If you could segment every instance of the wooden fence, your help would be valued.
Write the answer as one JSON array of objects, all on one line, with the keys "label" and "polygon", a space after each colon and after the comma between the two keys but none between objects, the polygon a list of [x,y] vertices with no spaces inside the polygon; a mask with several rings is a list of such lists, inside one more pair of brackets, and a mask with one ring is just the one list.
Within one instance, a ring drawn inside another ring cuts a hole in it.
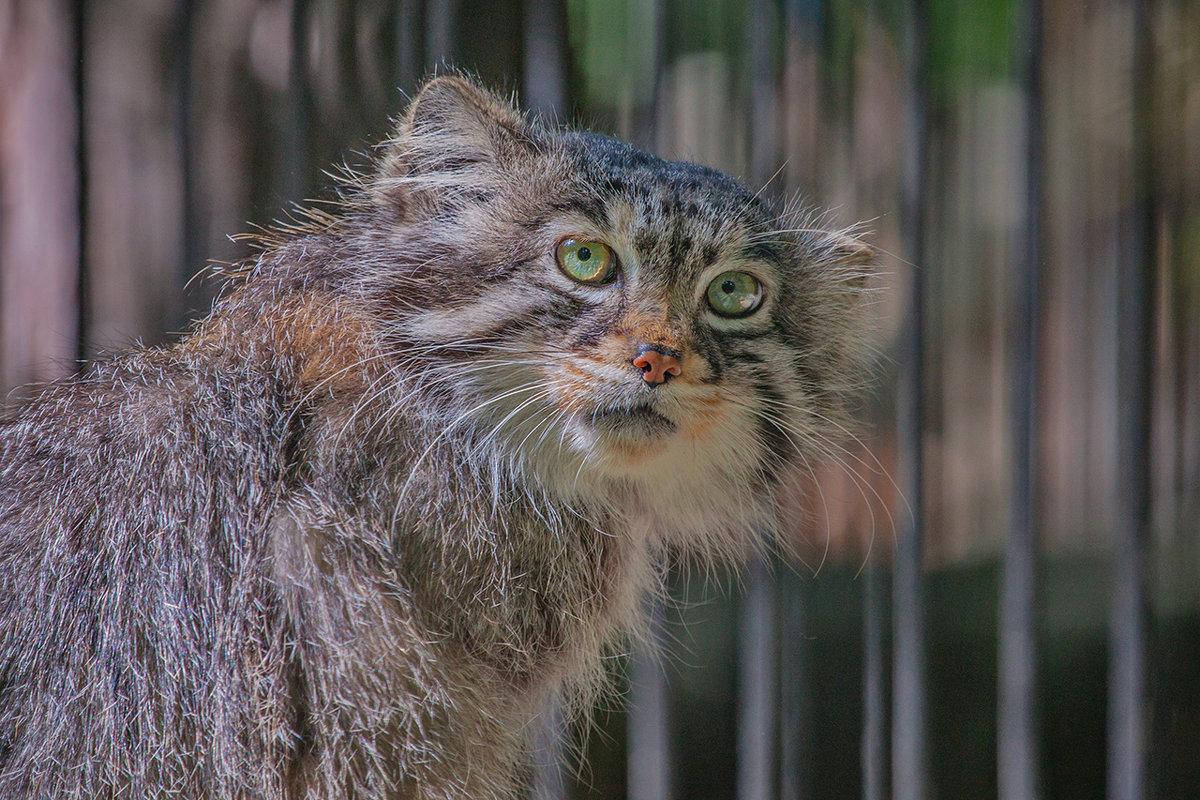
[{"label": "wooden fence", "polygon": [[[875,430],[822,478],[816,530],[796,532],[805,563],[758,565],[723,589],[680,583],[674,603],[655,611],[668,654],[659,660],[636,653],[625,670],[630,705],[602,711],[590,736],[564,729],[549,711],[534,794],[543,797],[766,798],[1196,798],[1200,793],[1200,5],[1162,0],[1062,3],[947,0],[857,3],[846,0],[484,0],[0,0],[0,387],[18,402],[27,384],[69,374],[83,361],[132,341],[162,342],[206,308],[215,287],[192,278],[208,259],[232,261],[246,254],[226,236],[286,215],[291,204],[328,192],[328,165],[360,162],[423,75],[447,63],[470,69],[541,113],[614,133],[664,155],[711,163],[779,196],[804,195],[845,223],[866,218],[881,252],[879,386],[862,411]],[[586,766],[563,770],[570,749],[586,756]]]}]

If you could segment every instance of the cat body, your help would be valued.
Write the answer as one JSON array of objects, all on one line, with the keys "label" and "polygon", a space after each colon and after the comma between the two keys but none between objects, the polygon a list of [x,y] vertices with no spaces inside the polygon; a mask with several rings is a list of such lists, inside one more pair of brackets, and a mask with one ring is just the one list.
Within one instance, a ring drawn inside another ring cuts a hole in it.
[{"label": "cat body", "polygon": [[850,237],[786,223],[736,181],[701,166],[666,162],[604,137],[543,127],[465,79],[445,76],[425,85],[371,172],[352,181],[338,215],[317,214],[306,228],[271,240],[204,319],[176,345],[127,353],[95,365],[85,377],[48,386],[28,405],[0,422],[0,797],[511,798],[520,791],[530,727],[552,696],[584,710],[603,679],[602,660],[636,632],[643,597],[659,588],[668,555],[735,562],[776,522],[776,491],[788,472],[829,451],[844,421],[857,345],[856,295],[869,252]]}]

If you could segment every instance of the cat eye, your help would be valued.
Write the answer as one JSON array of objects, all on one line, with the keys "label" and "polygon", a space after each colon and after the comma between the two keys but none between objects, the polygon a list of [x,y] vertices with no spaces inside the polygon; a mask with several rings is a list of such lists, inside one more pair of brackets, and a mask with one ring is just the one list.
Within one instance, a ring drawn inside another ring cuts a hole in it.
[{"label": "cat eye", "polygon": [[763,288],[760,281],[748,273],[737,271],[728,271],[719,275],[711,281],[707,289],[706,298],[711,309],[721,317],[736,318],[750,315],[761,306],[763,299]]},{"label": "cat eye", "polygon": [[609,246],[597,241],[568,238],[561,241],[556,247],[556,257],[559,267],[571,278],[582,283],[593,284],[604,284],[616,275],[617,261],[616,256]]}]

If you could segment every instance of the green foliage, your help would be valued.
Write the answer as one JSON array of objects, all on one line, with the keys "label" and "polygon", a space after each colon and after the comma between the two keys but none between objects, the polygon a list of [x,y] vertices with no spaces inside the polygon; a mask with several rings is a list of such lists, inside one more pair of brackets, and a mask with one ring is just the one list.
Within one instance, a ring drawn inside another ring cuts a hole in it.
[{"label": "green foliage", "polygon": [[579,73],[589,102],[609,107],[617,107],[628,102],[643,103],[652,97],[654,77],[654,6],[644,0],[567,0],[568,38],[571,59]]},{"label": "green foliage", "polygon": [[655,76],[655,50],[660,47],[673,58],[693,52],[718,51],[735,57],[741,52],[746,6],[745,0],[717,0],[713,2],[695,3],[678,0],[666,2],[657,43],[656,34],[655,3],[651,0],[567,0],[568,38],[573,63],[581,77],[588,101],[609,108],[648,102],[652,99]]},{"label": "green foliage", "polygon": [[668,4],[670,41],[667,46],[673,54],[685,54],[693,52],[715,51],[734,53],[741,49],[746,6],[745,0],[716,0],[712,2],[696,3],[685,0],[676,0]]},{"label": "green foliage", "polygon": [[949,97],[976,83],[1012,75],[1014,70],[1014,43],[1018,30],[1018,6],[1015,0],[928,0],[929,88],[934,102],[943,102]]}]

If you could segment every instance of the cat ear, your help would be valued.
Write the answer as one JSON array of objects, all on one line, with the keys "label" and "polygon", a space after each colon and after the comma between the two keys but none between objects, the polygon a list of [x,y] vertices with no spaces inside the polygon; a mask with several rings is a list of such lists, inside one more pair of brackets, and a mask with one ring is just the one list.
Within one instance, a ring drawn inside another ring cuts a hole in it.
[{"label": "cat ear", "polygon": [[859,289],[865,287],[877,266],[878,254],[875,248],[851,231],[831,232],[828,245],[833,261],[844,274],[842,282],[852,288]]},{"label": "cat ear", "polygon": [[439,76],[426,83],[411,103],[400,121],[395,135],[387,144],[380,172],[383,179],[416,180],[419,184],[421,177],[439,176],[460,183],[474,172],[494,172],[533,148],[532,129],[527,119],[510,103],[459,75]]}]

